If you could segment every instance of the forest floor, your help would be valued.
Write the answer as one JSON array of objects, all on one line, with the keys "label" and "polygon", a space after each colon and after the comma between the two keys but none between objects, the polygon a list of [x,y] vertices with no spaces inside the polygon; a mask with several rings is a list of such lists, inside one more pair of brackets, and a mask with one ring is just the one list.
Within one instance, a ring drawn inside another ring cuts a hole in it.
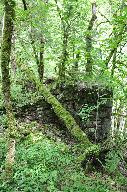
[{"label": "forest floor", "polygon": [[[62,132],[54,127],[50,125],[45,125],[45,126],[34,121],[35,122],[25,122],[19,123],[19,139],[17,139],[16,154],[16,163],[14,169],[14,175],[13,179],[11,183],[3,182],[1,174],[0,186],[0,191],[3,192],[35,192],[33,191],[42,192],[98,192],[107,192],[122,191],[127,192],[126,188],[120,186],[116,182],[112,175],[99,171],[93,169],[91,172],[87,173],[80,165],[77,160],[77,149],[75,144],[73,140],[66,138]],[[4,138],[0,139],[2,148],[0,162],[2,164],[1,169],[1,173],[4,169],[4,164],[6,151],[6,147]]]},{"label": "forest floor", "polygon": [[[17,100],[13,100],[15,108],[14,107],[15,114],[18,124],[18,132],[17,139],[15,160],[14,171],[14,175],[11,182],[3,181],[4,173],[4,168],[6,152],[6,138],[1,133],[0,142],[0,192],[117,192],[127,192],[127,178],[122,176],[117,170],[117,166],[120,159],[117,155],[117,151],[112,150],[107,159],[107,163],[104,167],[104,169],[96,169],[92,167],[91,171],[88,172],[78,161],[78,157],[81,153],[80,148],[78,144],[67,131],[63,125],[53,111],[50,106],[45,103],[40,95],[36,99],[30,100],[31,94],[29,98],[17,95]],[[5,111],[2,107],[0,114],[3,118],[1,122],[3,127],[7,128],[5,115]]]}]

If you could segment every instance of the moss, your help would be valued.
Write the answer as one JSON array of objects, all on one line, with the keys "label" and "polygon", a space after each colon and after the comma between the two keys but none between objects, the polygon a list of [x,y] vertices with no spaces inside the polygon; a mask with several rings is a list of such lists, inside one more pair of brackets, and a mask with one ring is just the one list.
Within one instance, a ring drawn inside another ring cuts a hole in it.
[{"label": "moss", "polygon": [[7,133],[8,139],[8,148],[6,161],[5,172],[6,178],[8,179],[12,178],[13,172],[13,168],[15,149],[15,143],[13,146],[13,139],[15,136],[16,129],[15,120],[12,108],[11,98],[10,83],[9,67],[11,51],[12,42],[11,42],[13,31],[13,25],[15,14],[15,9],[14,11],[15,3],[13,0],[4,0],[5,10],[4,26],[3,35],[2,45],[1,56],[1,62],[2,80],[2,88],[4,96],[4,103],[6,111],[8,124],[8,135]]},{"label": "moss", "polygon": [[[82,146],[83,143],[83,153],[86,154],[86,149],[94,151],[95,148],[96,150],[96,145],[93,145],[89,140],[87,136],[80,128],[73,117],[72,116],[62,105],[50,92],[45,85],[42,84],[34,75],[33,71],[26,66],[25,66],[27,74],[31,80],[35,82],[37,90],[42,93],[43,96],[46,102],[51,105],[54,111],[58,117],[59,118],[62,120],[68,130],[77,141],[80,142],[81,146]],[[24,68],[23,69],[24,71]],[[87,153],[88,155],[88,152]]]},{"label": "moss", "polygon": [[5,8],[4,28],[3,33],[2,49],[1,54],[1,62],[2,80],[2,86],[4,97],[4,102],[8,119],[8,124],[10,124],[9,128],[10,127],[14,124],[14,116],[12,110],[11,98],[10,87],[10,83],[9,66],[11,52],[11,48],[12,42],[11,42],[13,31],[13,24],[15,13],[14,9],[15,3],[13,0],[4,0]]},{"label": "moss", "polygon": [[79,141],[79,142],[84,143],[84,146],[86,143],[86,147],[90,146],[91,144],[91,143],[87,137],[87,136],[80,128],[73,117],[72,116],[61,104],[50,92],[44,85],[41,85],[38,81],[38,88],[40,92],[41,90],[43,97],[44,95],[45,100],[51,105],[54,110],[54,111],[59,118],[63,121],[66,126],[68,130],[72,135],[73,137]]},{"label": "moss", "polygon": [[88,157],[92,156],[95,157],[93,156],[98,157],[99,156],[100,150],[100,146],[98,145],[93,145],[95,144],[91,145],[86,149],[85,146],[83,147],[85,148],[84,153],[81,154],[78,158],[78,162],[80,162],[81,163],[85,158],[85,161]]},{"label": "moss", "polygon": [[78,127],[74,127],[71,131],[71,134],[75,136],[77,139],[79,141],[85,145],[85,148],[92,145],[91,144],[91,143],[85,133]]}]

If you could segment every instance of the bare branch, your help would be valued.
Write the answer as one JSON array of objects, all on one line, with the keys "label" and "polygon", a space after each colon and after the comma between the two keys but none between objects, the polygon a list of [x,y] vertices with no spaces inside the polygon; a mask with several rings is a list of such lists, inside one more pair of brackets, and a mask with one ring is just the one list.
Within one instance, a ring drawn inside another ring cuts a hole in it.
[{"label": "bare branch", "polygon": [[111,23],[109,19],[103,14],[98,10],[98,12],[99,12],[101,16],[105,18],[107,22]]}]

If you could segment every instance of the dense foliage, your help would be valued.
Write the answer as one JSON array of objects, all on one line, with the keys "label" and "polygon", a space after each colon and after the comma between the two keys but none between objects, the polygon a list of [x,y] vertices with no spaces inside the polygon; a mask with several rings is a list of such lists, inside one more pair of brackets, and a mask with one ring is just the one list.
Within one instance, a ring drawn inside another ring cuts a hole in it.
[{"label": "dense foliage", "polygon": [[1,50],[0,85],[0,191],[5,192],[14,192],[19,191],[30,192],[34,191],[55,192],[102,192],[127,191],[127,110],[126,106],[127,100],[127,47],[126,43],[127,35],[127,4],[126,0],[84,0],[2,0],[0,3],[0,46]]},{"label": "dense foliage", "polygon": [[[11,192],[22,191],[30,192],[35,191],[52,191],[50,192],[59,191],[63,191],[68,192],[75,191],[79,191],[84,192],[82,191],[95,192],[93,191],[102,192],[115,191],[115,180],[117,183],[117,187],[120,191],[122,188],[121,184],[124,186],[126,182],[125,178],[119,173],[116,174],[116,169],[119,159],[115,151],[115,157],[113,153],[108,155],[107,164],[105,169],[114,175],[113,176],[103,175],[103,177],[101,171],[100,173],[94,172],[88,175],[85,175],[85,171],[81,168],[77,161],[75,149],[69,147],[61,141],[55,141],[47,139],[41,132],[34,131],[26,138],[22,138],[18,143],[16,151],[16,163],[14,169],[15,173],[13,177],[13,180],[9,183],[5,181],[0,185],[0,190],[4,192],[13,191]],[[5,152],[6,150],[5,141],[1,139],[1,157],[0,161],[2,165],[2,170],[4,167]],[[27,129],[35,130],[36,123],[27,125]]]}]

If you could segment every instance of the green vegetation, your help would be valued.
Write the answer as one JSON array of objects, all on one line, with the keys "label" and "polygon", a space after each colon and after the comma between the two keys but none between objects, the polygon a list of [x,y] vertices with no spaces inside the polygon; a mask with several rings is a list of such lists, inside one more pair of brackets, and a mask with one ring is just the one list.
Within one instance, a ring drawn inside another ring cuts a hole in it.
[{"label": "green vegetation", "polygon": [[[64,143],[59,141],[55,142],[52,140],[47,139],[45,135],[40,132],[33,132],[23,140],[18,143],[16,150],[16,163],[14,167],[14,172],[13,180],[9,183],[5,181],[0,185],[0,190],[4,192],[4,191],[8,192],[9,191],[13,192],[20,191],[30,191],[28,192],[37,191],[52,191],[50,192],[59,191],[69,192],[74,191],[80,191],[95,192],[93,191],[102,192],[115,191],[115,187],[113,187],[113,182],[111,177],[106,175],[102,177],[101,173],[94,172],[89,175],[85,175],[83,170],[77,162],[77,158],[74,152],[76,150],[70,148]],[[2,164],[2,169],[4,169],[4,164],[5,154],[6,148],[4,139],[0,141],[2,146],[0,163]],[[109,166],[112,163],[107,160]],[[107,180],[104,180],[106,176]],[[29,128],[33,126],[30,125]],[[115,162],[117,161],[112,160]]]},{"label": "green vegetation", "polygon": [[2,0],[0,3],[0,109],[0,192],[35,192],[102,192],[127,191],[127,91],[127,53],[127,4],[126,0],[85,0]]}]

